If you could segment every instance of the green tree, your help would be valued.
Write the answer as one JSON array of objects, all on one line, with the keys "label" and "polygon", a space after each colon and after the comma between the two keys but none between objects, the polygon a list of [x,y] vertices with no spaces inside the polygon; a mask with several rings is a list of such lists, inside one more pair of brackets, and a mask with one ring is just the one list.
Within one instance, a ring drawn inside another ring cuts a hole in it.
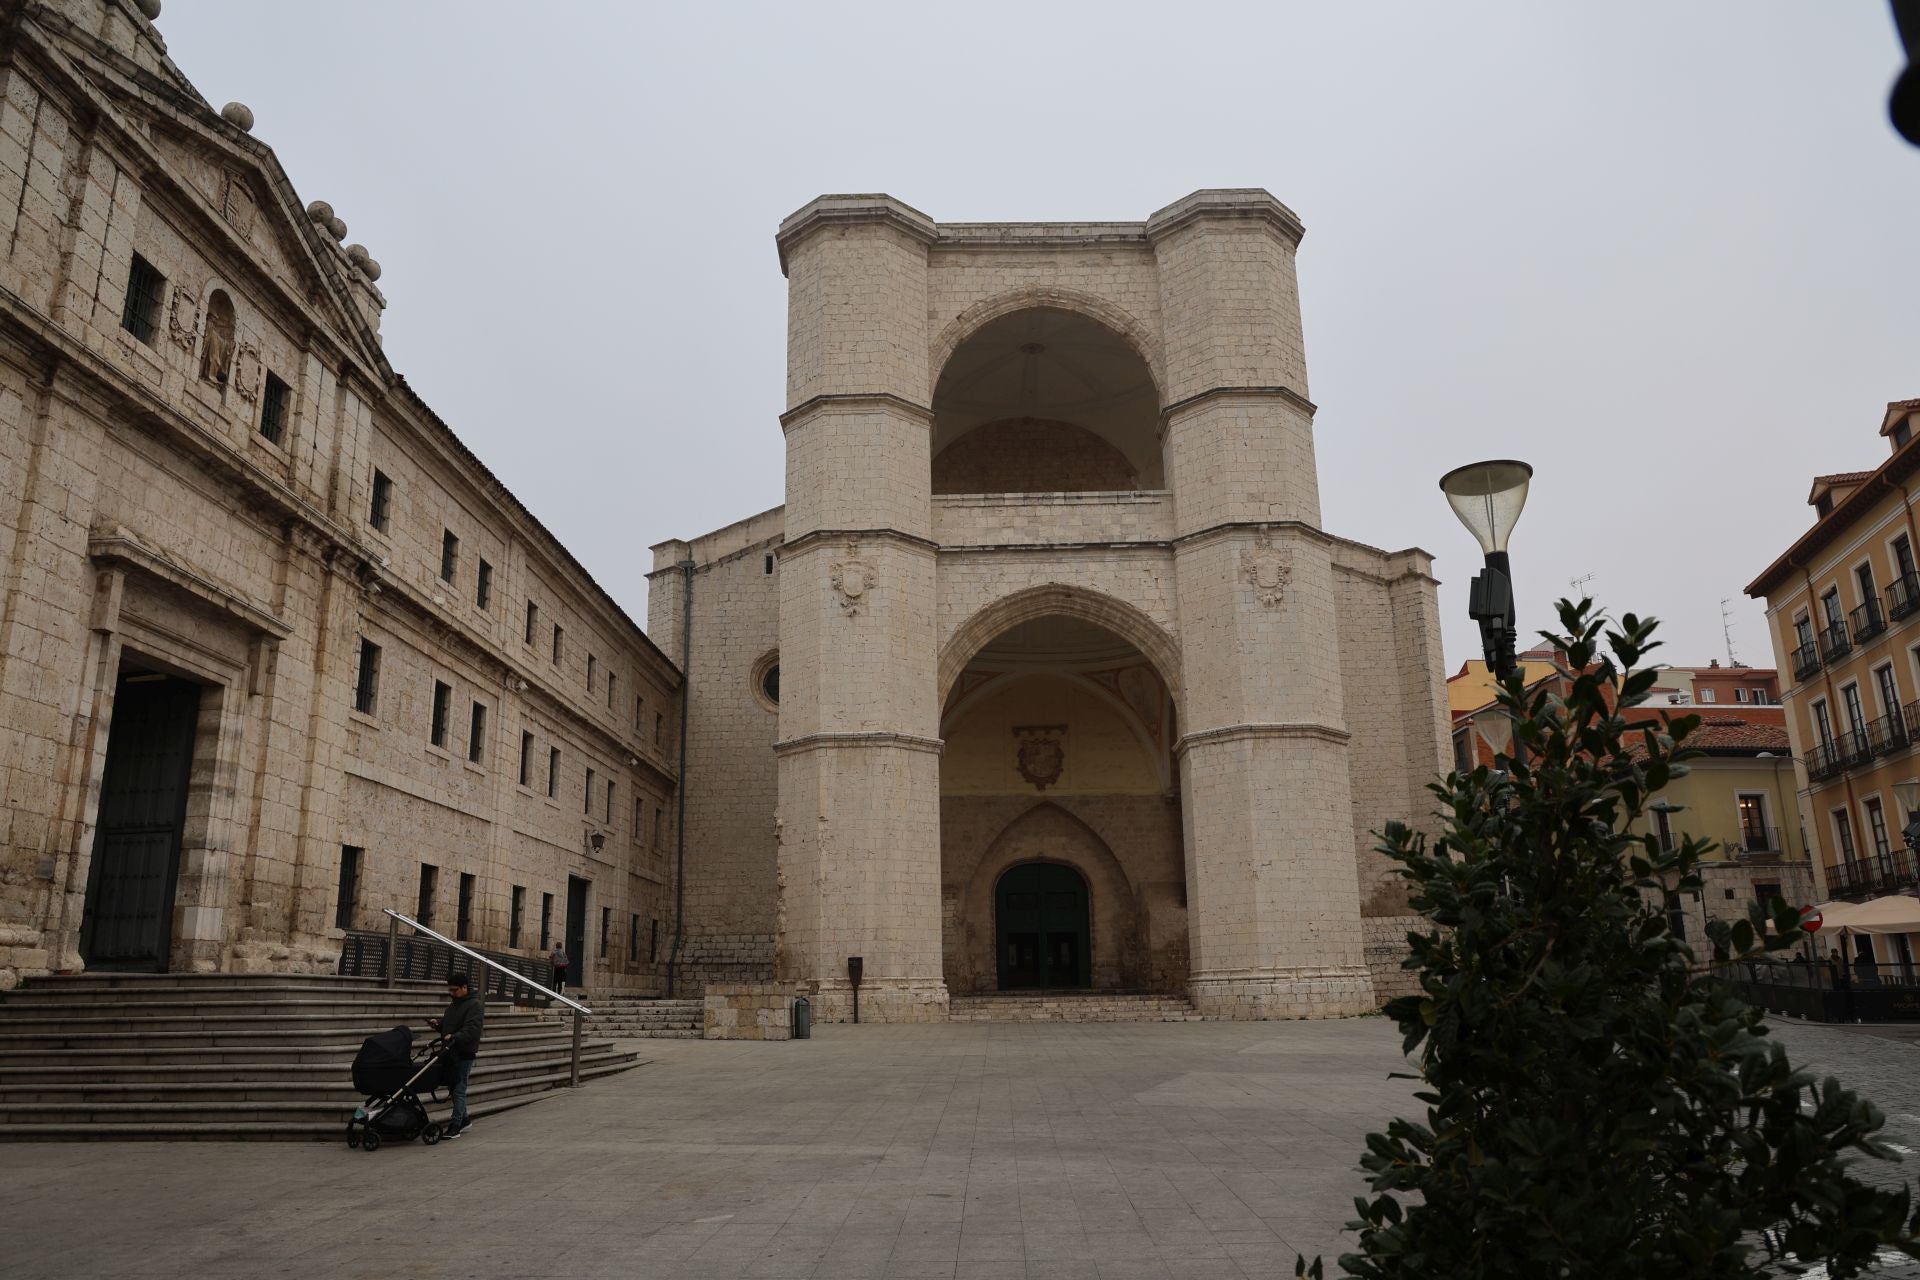
[{"label": "green tree", "polygon": [[[1700,888],[1696,866],[1712,845],[1688,836],[1672,851],[1631,828],[1663,786],[1685,772],[1696,715],[1628,726],[1619,711],[1645,702],[1657,676],[1643,665],[1656,623],[1627,615],[1612,625],[1589,602],[1560,602],[1561,635],[1546,634],[1574,673],[1559,695],[1506,680],[1499,698],[1515,717],[1525,756],[1434,783],[1444,819],[1437,841],[1390,823],[1380,844],[1409,885],[1412,904],[1434,927],[1409,939],[1422,992],[1387,1004],[1419,1064],[1425,1122],[1399,1119],[1369,1138],[1362,1162],[1373,1194],[1357,1198],[1359,1245],[1339,1266],[1361,1280],[1586,1277],[1668,1280],[1796,1274],[1817,1261],[1835,1278],[1860,1274],[1881,1249],[1920,1258],[1907,1191],[1876,1188],[1848,1175],[1852,1160],[1899,1158],[1875,1139],[1885,1119],[1872,1102],[1794,1068],[1755,1010],[1713,977],[1715,966],[1790,946],[1801,938],[1792,904],[1751,905],[1749,919],[1710,927],[1711,958],[1698,958],[1669,928],[1664,895]],[[1321,1278],[1322,1262],[1300,1260],[1296,1274]]]}]

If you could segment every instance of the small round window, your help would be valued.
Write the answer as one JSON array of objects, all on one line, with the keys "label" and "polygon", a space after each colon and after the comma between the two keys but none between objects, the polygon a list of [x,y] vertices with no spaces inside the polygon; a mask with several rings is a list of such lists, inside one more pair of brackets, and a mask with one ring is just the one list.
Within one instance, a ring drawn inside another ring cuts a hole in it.
[{"label": "small round window", "polygon": [[757,700],[765,709],[773,711],[778,709],[780,697],[780,673],[777,649],[762,655],[753,666],[750,685]]},{"label": "small round window", "polygon": [[760,688],[763,695],[768,701],[778,704],[780,695],[780,669],[777,663],[767,668],[762,677],[760,683]]}]

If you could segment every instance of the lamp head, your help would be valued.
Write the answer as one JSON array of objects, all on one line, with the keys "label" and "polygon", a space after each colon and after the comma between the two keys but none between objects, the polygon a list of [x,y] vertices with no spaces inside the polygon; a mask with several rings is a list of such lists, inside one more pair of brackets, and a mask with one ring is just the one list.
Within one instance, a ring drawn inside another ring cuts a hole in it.
[{"label": "lamp head", "polygon": [[1920,780],[1909,779],[1893,784],[1891,789],[1906,814],[1920,812]]},{"label": "lamp head", "polygon": [[1490,460],[1455,468],[1440,479],[1440,486],[1456,515],[1477,540],[1485,555],[1507,551],[1507,540],[1524,506],[1533,469],[1529,464],[1515,460]]},{"label": "lamp head", "polygon": [[593,851],[597,853],[603,850],[606,840],[605,832],[594,830],[589,834],[589,842]]}]

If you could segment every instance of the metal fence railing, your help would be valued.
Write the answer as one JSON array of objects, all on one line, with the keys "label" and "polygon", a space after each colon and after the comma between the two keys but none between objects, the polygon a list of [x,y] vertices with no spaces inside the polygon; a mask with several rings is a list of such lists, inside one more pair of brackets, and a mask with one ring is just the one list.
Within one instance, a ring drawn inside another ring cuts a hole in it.
[{"label": "metal fence railing", "polygon": [[1841,965],[1836,957],[1820,962],[1747,961],[1730,966],[1718,974],[1748,1003],[1773,1013],[1826,1022],[1895,1022],[1920,1021],[1920,976],[1911,960],[1885,964],[1863,963],[1856,959]]}]

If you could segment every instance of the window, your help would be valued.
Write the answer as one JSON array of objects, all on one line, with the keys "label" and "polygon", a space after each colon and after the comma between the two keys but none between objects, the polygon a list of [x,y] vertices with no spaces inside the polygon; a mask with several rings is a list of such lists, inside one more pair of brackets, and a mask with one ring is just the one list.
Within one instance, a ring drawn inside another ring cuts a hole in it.
[{"label": "window", "polygon": [[472,874],[462,873],[459,878],[458,906],[456,924],[456,941],[468,941],[471,932],[473,903],[476,877]]},{"label": "window", "polygon": [[605,822],[608,826],[612,826],[614,820],[613,815],[614,810],[616,785],[614,780],[609,779],[606,786],[605,809]]},{"label": "window", "polygon": [[1823,745],[1832,745],[1832,729],[1828,705],[1824,700],[1816,700],[1812,706],[1818,740]]},{"label": "window", "polygon": [[1813,644],[1812,620],[1805,615],[1795,618],[1794,625],[1797,644],[1802,647]]},{"label": "window", "polygon": [[393,483],[390,477],[376,469],[373,474],[369,524],[378,531],[388,532],[390,524]]},{"label": "window", "polygon": [[1762,687],[1757,687],[1752,690],[1752,701],[1757,704],[1767,705],[1772,703],[1773,699],[1769,689]]},{"label": "window", "polygon": [[1911,437],[1910,420],[1904,418],[1896,424],[1891,434],[1895,451],[1905,445]]},{"label": "window", "polygon": [[540,933],[540,947],[544,951],[551,947],[551,929],[554,899],[554,895],[550,893],[542,893],[542,899]]},{"label": "window", "polygon": [[644,827],[646,810],[644,797],[636,796],[633,805],[633,814],[632,831],[633,839],[636,844],[645,844],[645,838]]},{"label": "window", "polygon": [[552,635],[552,654],[551,661],[556,665],[561,664],[563,653],[564,631],[557,623],[553,628]]},{"label": "window", "polygon": [[1851,863],[1856,860],[1856,856],[1849,813],[1842,809],[1833,812],[1840,853],[1843,863]]},{"label": "window", "polygon": [[761,677],[760,688],[768,702],[778,705],[780,696],[780,666],[776,663],[767,668]]},{"label": "window", "polygon": [[437,883],[437,867],[430,864],[422,863],[420,868],[418,890],[418,897],[415,918],[420,924],[431,925],[433,917],[433,909]]},{"label": "window", "polygon": [[774,571],[775,560],[773,554],[768,554],[764,557],[763,570],[764,574],[771,575]]},{"label": "window", "polygon": [[539,614],[538,606],[530,600],[526,606],[524,643],[530,646],[534,643]]},{"label": "window", "polygon": [[1766,817],[1765,796],[1759,793],[1739,793],[1736,797],[1742,840],[1745,850],[1751,852],[1764,852],[1772,848]]},{"label": "window", "polygon": [[1717,691],[1711,687],[1704,687],[1700,689],[1700,702],[1709,704],[1717,702]]},{"label": "window", "polygon": [[1735,689],[1736,702],[1741,703],[1747,703],[1749,699],[1748,690],[1744,687]]},{"label": "window", "polygon": [[617,675],[609,670],[607,677],[606,692],[606,704],[609,710],[613,709],[615,705],[615,694],[617,683]]},{"label": "window", "polygon": [[1897,714],[1899,707],[1899,700],[1897,687],[1891,663],[1875,669],[1874,676],[1882,713],[1889,716]]},{"label": "window", "polygon": [[1855,569],[1856,581],[1862,603],[1870,603],[1876,599],[1877,594],[1871,562],[1859,564]]},{"label": "window", "polygon": [[634,707],[635,711],[634,722],[634,728],[636,732],[642,731],[644,727],[645,700],[643,696],[636,695]]},{"label": "window", "polygon": [[557,797],[557,785],[560,768],[560,749],[552,746],[549,753],[549,764],[546,795],[550,798]]},{"label": "window", "polygon": [[656,747],[662,745],[664,737],[664,714],[656,712],[654,719],[653,740]]},{"label": "window", "polygon": [[483,760],[488,707],[478,701],[472,703],[469,731],[468,761],[478,763]]},{"label": "window", "polygon": [[595,687],[597,671],[597,658],[590,652],[587,657],[586,672],[586,688],[591,693]]},{"label": "window", "polygon": [[638,963],[639,916],[633,913],[630,917],[628,948],[628,963]]},{"label": "window", "polygon": [[271,443],[280,444],[284,434],[289,393],[288,385],[272,372],[265,374],[264,388],[262,396],[262,411],[259,428],[260,434]]},{"label": "window", "polygon": [[1461,730],[1451,735],[1455,771],[1459,773],[1471,773],[1474,766],[1470,737],[1471,730]]},{"label": "window", "polygon": [[596,778],[595,770],[588,768],[585,775],[585,784],[583,790],[583,812],[590,814],[592,807],[592,799]]},{"label": "window", "polygon": [[358,668],[356,681],[354,710],[370,716],[376,714],[381,647],[364,637],[360,641]]},{"label": "window", "polygon": [[202,341],[200,378],[225,386],[228,382],[235,346],[236,319],[233,304],[225,291],[215,290],[209,297]]},{"label": "window", "polygon": [[1916,565],[1911,542],[1907,534],[1902,533],[1895,538],[1891,544],[1897,571],[1901,577],[1913,577],[1916,573]]},{"label": "window", "polygon": [[1841,690],[1843,704],[1845,708],[1849,730],[1856,733],[1862,730],[1865,720],[1858,683],[1848,683]]},{"label": "window", "polygon": [[1655,827],[1660,847],[1663,851],[1672,851],[1676,844],[1672,830],[1670,811],[1664,808],[1656,808],[1654,812]]},{"label": "window", "polygon": [[342,929],[351,928],[353,915],[357,902],[357,889],[359,881],[362,848],[353,846],[342,846],[339,873],[336,908],[335,927]]},{"label": "window", "polygon": [[451,530],[444,530],[440,566],[440,577],[444,582],[452,583],[457,571],[459,544],[459,538]]},{"label": "window", "polygon": [[165,279],[149,262],[136,253],[132,259],[121,325],[139,341],[151,345],[157,332]]},{"label": "window", "polygon": [[649,921],[649,963],[657,962],[658,954],[659,920],[656,918]]},{"label": "window", "polygon": [[1837,588],[1829,588],[1821,597],[1822,611],[1828,627],[1837,628],[1843,624],[1844,617]]},{"label": "window", "polygon": [[602,959],[607,955],[611,923],[611,907],[602,907],[601,914],[598,954]]},{"label": "window", "polygon": [[1869,820],[1870,836],[1872,840],[1874,853],[1883,859],[1888,855],[1890,849],[1882,802],[1875,796],[1864,801],[1864,809]]},{"label": "window", "polygon": [[509,947],[517,948],[521,945],[526,893],[525,887],[516,885],[511,888],[509,936]]},{"label": "window", "polygon": [[531,732],[523,731],[521,735],[518,774],[518,785],[525,787],[531,785],[530,778],[534,740],[534,736]]},{"label": "window", "polygon": [[477,569],[475,601],[478,607],[483,610],[489,610],[491,600],[493,568],[489,562],[483,558],[478,561]]},{"label": "window", "polygon": [[1667,891],[1665,897],[1665,905],[1669,930],[1674,938],[1684,941],[1686,937],[1686,917],[1684,909],[1684,900],[1678,891]]},{"label": "window", "polygon": [[445,748],[448,740],[451,690],[450,685],[436,680],[434,686],[430,742],[435,746]]},{"label": "window", "polygon": [[1776,882],[1755,882],[1754,887],[1755,900],[1764,903],[1769,903],[1783,896],[1780,884]]},{"label": "window", "polygon": [[662,844],[665,828],[665,815],[663,806],[655,805],[655,819],[653,833],[653,845],[656,849]]}]

